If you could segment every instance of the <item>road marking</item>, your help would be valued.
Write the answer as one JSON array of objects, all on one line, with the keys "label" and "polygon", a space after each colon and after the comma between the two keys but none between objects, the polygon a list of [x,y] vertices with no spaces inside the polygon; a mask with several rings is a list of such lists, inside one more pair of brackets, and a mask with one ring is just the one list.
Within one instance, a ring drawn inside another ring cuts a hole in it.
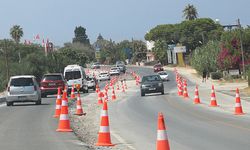
[{"label": "road marking", "polygon": [[128,148],[132,150],[137,150],[130,144],[126,143],[124,139],[113,131],[112,132],[111,134],[121,143],[125,143],[123,144],[128,147]]},{"label": "road marking", "polygon": [[198,114],[187,111],[185,109],[178,106],[173,103],[170,103],[173,102],[174,101],[169,102],[171,101],[168,101],[168,103],[177,109],[181,110],[194,116],[198,118],[203,119],[208,121],[217,122],[217,123],[225,125],[236,128],[243,130],[250,131],[250,128],[242,127],[235,124],[230,123],[221,121],[214,119],[205,118],[201,116],[198,115]]}]

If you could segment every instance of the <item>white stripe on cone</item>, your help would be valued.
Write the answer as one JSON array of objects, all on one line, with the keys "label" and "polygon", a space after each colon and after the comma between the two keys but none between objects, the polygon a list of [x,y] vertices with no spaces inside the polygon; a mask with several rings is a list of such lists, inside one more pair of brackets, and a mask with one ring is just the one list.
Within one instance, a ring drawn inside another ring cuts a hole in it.
[{"label": "white stripe on cone", "polygon": [[166,130],[158,130],[157,133],[157,140],[167,140],[168,139],[167,136]]},{"label": "white stripe on cone", "polygon": [[110,131],[109,126],[100,126],[99,132],[104,133],[109,133]]},{"label": "white stripe on cone", "polygon": [[68,115],[64,114],[60,114],[60,120],[69,120],[69,119]]},{"label": "white stripe on cone", "polygon": [[104,110],[102,110],[101,115],[101,117],[106,116],[108,116],[108,111]]},{"label": "white stripe on cone", "polygon": [[241,107],[241,103],[237,103],[236,102],[235,107]]},{"label": "white stripe on cone", "polygon": [[60,109],[61,107],[61,105],[56,105],[56,109]]},{"label": "white stripe on cone", "polygon": [[68,106],[68,105],[67,101],[63,100],[62,103],[61,107],[62,106]]},{"label": "white stripe on cone", "polygon": [[78,105],[77,104],[77,109],[81,109],[82,107]]},{"label": "white stripe on cone", "polygon": [[216,100],[215,97],[211,97],[211,100]]}]

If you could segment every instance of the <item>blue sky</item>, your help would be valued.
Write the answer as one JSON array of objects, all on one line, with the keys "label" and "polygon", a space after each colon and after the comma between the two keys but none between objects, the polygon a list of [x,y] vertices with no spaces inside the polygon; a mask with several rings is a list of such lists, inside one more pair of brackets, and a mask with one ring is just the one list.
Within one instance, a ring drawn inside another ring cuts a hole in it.
[{"label": "blue sky", "polygon": [[27,39],[32,39],[34,35],[39,34],[41,38],[48,38],[57,45],[61,46],[66,42],[71,42],[74,35],[74,30],[76,26],[82,26],[86,28],[89,37],[92,44],[95,40],[99,33],[101,33],[105,39],[111,39],[117,42],[127,39],[131,40],[132,38],[142,40],[144,40],[144,36],[147,31],[159,24],[172,24],[181,22],[183,20],[182,15],[182,11],[187,4],[193,4],[197,9],[200,17],[209,17],[213,19],[219,19],[221,24],[235,24],[237,19],[240,18],[242,25],[250,25],[250,18],[249,14],[250,0],[239,0],[235,1],[229,0],[21,0],[0,0],[0,39],[6,38],[10,38],[9,31],[12,26],[16,24],[20,25],[23,29],[24,33],[22,40]]}]

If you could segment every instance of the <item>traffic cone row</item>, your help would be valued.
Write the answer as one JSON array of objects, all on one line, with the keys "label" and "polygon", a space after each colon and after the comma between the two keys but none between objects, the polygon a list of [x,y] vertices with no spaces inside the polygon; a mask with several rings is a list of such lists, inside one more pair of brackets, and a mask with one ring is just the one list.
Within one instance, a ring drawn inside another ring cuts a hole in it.
[{"label": "traffic cone row", "polygon": [[[188,98],[187,85],[186,80],[183,80],[184,81],[182,85],[182,79],[182,78],[178,72],[179,71],[175,70],[177,86],[178,90],[178,95],[181,96],[181,94],[184,98]],[[244,113],[242,107],[239,93],[239,89],[237,87],[236,92],[235,106],[235,110],[234,114],[237,115],[244,115]],[[210,102],[209,106],[212,107],[219,107],[219,105],[217,103],[215,91],[214,85],[212,85],[210,98]],[[194,98],[193,103],[196,104],[201,104],[199,96],[198,85],[196,85]],[[183,89],[182,87],[183,84]]]}]

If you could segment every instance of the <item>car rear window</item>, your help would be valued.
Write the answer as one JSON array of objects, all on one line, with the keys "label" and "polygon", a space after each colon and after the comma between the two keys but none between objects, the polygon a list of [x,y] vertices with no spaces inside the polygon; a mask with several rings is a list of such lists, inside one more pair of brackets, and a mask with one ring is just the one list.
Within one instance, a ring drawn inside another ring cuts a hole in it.
[{"label": "car rear window", "polygon": [[43,81],[48,81],[49,80],[50,81],[63,80],[61,75],[46,75],[43,77]]},{"label": "car rear window", "polygon": [[146,82],[157,81],[161,81],[161,78],[158,76],[147,76],[142,78],[142,82]]},{"label": "car rear window", "polygon": [[156,65],[153,67],[162,67],[162,65]]},{"label": "car rear window", "polygon": [[11,86],[34,86],[34,84],[32,78],[15,78],[11,80],[10,85]]}]

